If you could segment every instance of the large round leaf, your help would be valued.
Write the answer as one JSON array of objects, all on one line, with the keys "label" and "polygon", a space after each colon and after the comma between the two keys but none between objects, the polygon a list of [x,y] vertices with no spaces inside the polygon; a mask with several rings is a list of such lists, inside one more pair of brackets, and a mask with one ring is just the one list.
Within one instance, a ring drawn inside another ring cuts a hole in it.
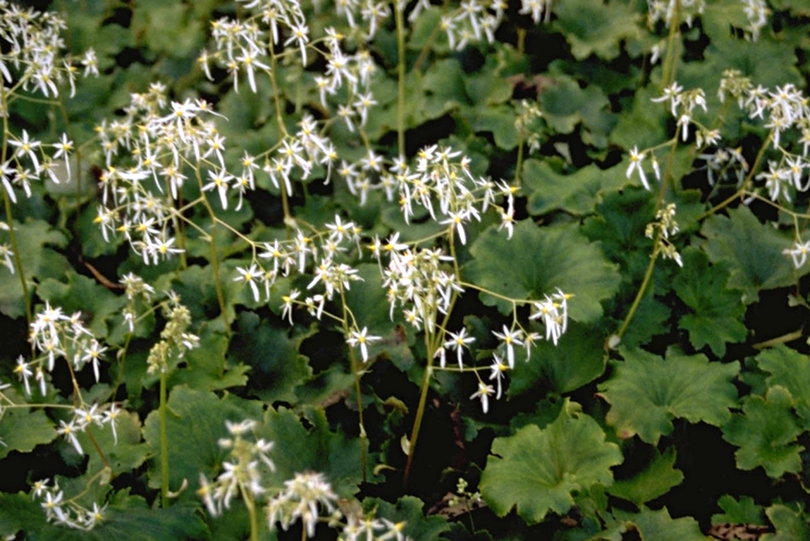
[{"label": "large round leaf", "polygon": [[[540,299],[558,289],[575,296],[569,303],[569,317],[574,320],[584,322],[595,320],[602,315],[601,300],[608,298],[614,294],[620,282],[617,266],[606,261],[598,243],[589,242],[578,230],[578,225],[539,227],[529,220],[525,220],[515,225],[513,238],[507,241],[503,233],[492,227],[483,232],[471,247],[470,251],[474,259],[464,267],[464,274],[467,279],[480,287],[501,295],[517,299]],[[482,293],[482,301],[489,305],[495,305],[504,314],[509,314],[513,306],[507,301]]]},{"label": "large round leaf", "polygon": [[739,373],[739,363],[710,363],[704,355],[683,355],[670,350],[665,359],[642,350],[622,351],[625,361],[616,363],[614,375],[600,387],[601,395],[612,406],[607,416],[608,423],[615,427],[620,437],[628,438],[638,434],[643,441],[656,445],[661,435],[670,434],[673,429],[672,418],[684,418],[693,423],[701,421],[718,427],[732,418],[729,409],[737,406],[737,392],[731,380]]},{"label": "large round leaf", "polygon": [[528,425],[509,437],[496,439],[493,443],[491,456],[482,475],[481,484],[482,493],[490,508],[499,516],[505,516],[515,505],[520,516],[530,523],[541,522],[549,511],[564,515],[574,504],[573,493],[585,491],[597,483],[607,487],[614,480],[610,468],[622,463],[622,455],[617,444],[604,442],[605,434],[594,419],[584,414],[571,414],[574,404],[568,404],[555,421],[542,430],[535,425]]}]

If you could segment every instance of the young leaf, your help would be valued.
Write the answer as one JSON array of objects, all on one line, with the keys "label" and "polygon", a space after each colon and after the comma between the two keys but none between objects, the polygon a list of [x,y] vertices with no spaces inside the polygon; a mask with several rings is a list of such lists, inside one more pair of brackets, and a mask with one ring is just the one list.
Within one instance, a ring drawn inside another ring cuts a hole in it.
[{"label": "young leaf", "polygon": [[[620,279],[616,266],[605,260],[598,243],[588,242],[573,225],[546,227],[538,227],[530,220],[524,220],[515,225],[513,238],[506,242],[504,233],[491,227],[483,232],[470,249],[475,259],[464,267],[463,274],[475,284],[499,294],[519,299],[542,299],[544,295],[554,293],[556,288],[576,296],[569,302],[569,317],[573,320],[583,322],[593,321],[602,314],[600,301],[614,294],[618,286]],[[482,293],[481,298],[485,304],[498,306],[502,313],[509,313],[512,307],[510,303]]]},{"label": "young leaf", "polygon": [[[30,452],[38,445],[49,443],[57,438],[57,433],[52,422],[42,409],[28,408],[5,409],[0,419],[0,459],[4,458],[13,451]],[[6,399],[15,403],[23,403],[24,399],[11,389],[3,391]]]},{"label": "young leaf", "polygon": [[702,534],[698,522],[689,516],[676,519],[672,519],[667,508],[656,511],[644,509],[636,515],[623,512],[615,512],[616,517],[622,519],[626,525],[635,527],[641,540],[645,541],[707,541],[707,537]]},{"label": "young leaf", "polygon": [[763,535],[760,541],[796,541],[810,539],[810,526],[804,514],[800,512],[795,512],[787,506],[777,504],[766,509],[766,514],[776,529],[776,533]]},{"label": "young leaf", "polygon": [[737,500],[731,495],[724,495],[718,501],[718,505],[725,513],[712,515],[712,524],[720,524],[724,523],[739,524],[749,524],[762,525],[767,524],[763,507],[755,503],[752,497],[744,496]]},{"label": "young leaf", "polygon": [[527,364],[520,361],[526,357],[523,349],[518,350],[516,370],[508,372],[511,379],[507,394],[511,399],[527,392],[536,392],[549,389],[560,394],[568,393],[581,387],[601,376],[605,368],[603,346],[605,335],[598,329],[573,322],[556,347],[550,341],[540,341],[533,349],[531,358]]},{"label": "young leaf", "polygon": [[674,467],[676,459],[676,447],[669,447],[665,453],[661,454],[656,450],[653,458],[646,468],[630,479],[616,481],[608,490],[610,494],[629,501],[640,507],[647,502],[666,494],[672,488],[680,484],[684,478],[683,473]]},{"label": "young leaf", "polygon": [[789,391],[779,385],[769,389],[765,398],[753,395],[748,398],[743,406],[743,413],[734,415],[729,423],[722,428],[724,439],[740,448],[735,454],[737,466],[744,470],[751,470],[761,465],[772,479],[780,478],[785,473],[798,473],[801,468],[800,454],[803,447],[796,443],[796,439],[802,431],[792,411],[793,402]]},{"label": "young leaf", "polygon": [[789,391],[793,398],[796,411],[803,421],[803,429],[810,429],[810,368],[807,356],[801,354],[781,344],[773,348],[768,349],[759,354],[756,358],[757,363],[760,369],[772,375],[766,379],[767,386],[781,386]]},{"label": "young leaf", "polygon": [[704,249],[713,263],[726,262],[731,273],[727,287],[740,289],[744,292],[743,301],[748,304],[757,301],[760,290],[786,286],[794,283],[796,278],[790,259],[783,254],[783,250],[790,245],[790,241],[771,226],[760,223],[747,206],[728,211],[729,216],[714,215],[706,220],[701,232],[707,239]]},{"label": "young leaf", "polygon": [[726,350],[726,344],[744,340],[748,332],[742,321],[745,310],[740,291],[727,289],[728,272],[725,265],[710,265],[707,256],[700,250],[690,246],[682,252],[684,267],[673,281],[673,288],[680,298],[694,312],[681,317],[678,327],[688,331],[692,345],[698,350],[707,344],[717,356],[722,357]]},{"label": "young leaf", "polygon": [[483,472],[480,484],[483,496],[492,510],[499,516],[505,516],[515,505],[519,515],[530,523],[541,522],[549,511],[563,515],[574,505],[573,493],[584,491],[597,484],[609,486],[613,479],[610,468],[622,462],[622,455],[617,444],[604,442],[605,434],[593,418],[585,414],[572,414],[567,411],[575,404],[563,409],[557,419],[543,430],[534,425],[528,425],[509,437],[494,439],[492,453]]},{"label": "young leaf", "polygon": [[710,363],[704,355],[685,355],[669,350],[665,359],[641,350],[626,351],[622,349],[623,362],[616,362],[613,376],[600,386],[600,395],[612,406],[607,416],[607,423],[614,426],[620,438],[628,438],[637,434],[643,441],[656,445],[661,436],[671,433],[673,429],[672,418],[683,418],[693,423],[702,421],[717,427],[727,422],[731,416],[729,409],[737,406],[737,391],[731,381],[739,371],[739,363]]}]

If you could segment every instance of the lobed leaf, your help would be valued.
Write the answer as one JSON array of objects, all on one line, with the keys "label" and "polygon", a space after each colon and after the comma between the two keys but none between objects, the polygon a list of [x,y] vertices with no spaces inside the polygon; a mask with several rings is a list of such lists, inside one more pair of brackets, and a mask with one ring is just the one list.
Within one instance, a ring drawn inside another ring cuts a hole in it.
[{"label": "lobed leaf", "polygon": [[[575,296],[569,303],[569,317],[574,321],[587,322],[597,319],[602,313],[600,301],[614,295],[620,280],[616,266],[605,260],[598,243],[588,242],[575,225],[539,227],[529,220],[524,220],[515,225],[513,237],[509,242],[504,242],[504,234],[491,227],[483,232],[469,249],[474,259],[463,268],[463,275],[476,285],[498,294],[520,299],[540,299],[558,289]],[[482,292],[481,299],[485,304],[497,307],[504,314],[511,312],[512,304]]]},{"label": "lobed leaf", "polygon": [[682,252],[683,262],[683,270],[673,279],[673,288],[678,295],[693,312],[681,317],[678,327],[688,331],[692,345],[699,350],[707,344],[717,356],[722,357],[726,351],[726,344],[743,341],[747,335],[747,329],[742,321],[745,311],[740,292],[726,288],[729,273],[723,264],[711,266],[706,255],[697,248],[689,247]]},{"label": "lobed leaf", "polygon": [[742,414],[735,414],[727,424],[722,427],[724,439],[739,447],[735,455],[737,467],[744,470],[751,470],[761,465],[770,477],[776,479],[787,473],[798,473],[801,468],[800,454],[804,448],[795,441],[802,431],[792,410],[793,400],[788,390],[780,386],[772,386],[764,397],[753,395],[747,398],[742,409]]},{"label": "lobed leaf", "polygon": [[673,432],[673,418],[683,418],[693,423],[702,421],[715,426],[721,426],[731,418],[729,409],[737,406],[737,392],[732,381],[739,371],[739,363],[712,363],[703,355],[684,355],[670,348],[665,359],[639,349],[630,351],[621,350],[624,361],[614,363],[614,373],[606,382],[599,386],[600,394],[611,406],[606,419],[621,438],[630,438],[637,434],[645,443],[657,444],[661,436]]},{"label": "lobed leaf", "polygon": [[605,435],[594,419],[585,414],[572,414],[564,407],[557,419],[542,430],[535,425],[529,425],[519,430],[512,436],[494,439],[492,453],[483,472],[480,485],[483,497],[497,516],[505,516],[514,506],[522,518],[530,523],[541,522],[550,511],[560,514],[566,513],[574,504],[573,493],[589,490],[593,485],[609,486],[613,479],[610,468],[622,462],[622,455],[617,444],[604,442]]}]

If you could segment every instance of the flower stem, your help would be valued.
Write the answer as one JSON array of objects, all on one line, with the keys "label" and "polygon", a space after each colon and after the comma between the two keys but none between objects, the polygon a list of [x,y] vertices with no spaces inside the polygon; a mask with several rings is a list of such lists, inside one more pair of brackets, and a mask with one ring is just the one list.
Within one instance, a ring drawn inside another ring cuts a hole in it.
[{"label": "flower stem", "polygon": [[675,6],[672,19],[670,22],[669,32],[667,40],[667,49],[665,58],[663,64],[663,71],[661,81],[662,89],[670,85],[674,76],[678,58],[675,49],[675,40],[679,32],[680,22],[681,0],[675,0]]},{"label": "flower stem", "polygon": [[218,220],[214,211],[203,190],[202,177],[201,179],[199,168],[195,168],[195,173],[200,190],[201,195],[200,199],[208,212],[211,220],[211,230],[209,234],[210,240],[209,242],[211,258],[211,264],[213,272],[215,288],[226,335],[230,337],[231,333],[230,324],[227,317],[227,309],[222,288],[219,271],[219,264],[217,251],[215,234]]},{"label": "flower stem", "polygon": [[660,249],[660,243],[658,237],[656,237],[655,247],[651,255],[649,264],[642,283],[639,289],[628,313],[621,327],[615,336],[620,339],[626,331],[645,293],[650,281]]},{"label": "flower stem", "polygon": [[167,372],[161,369],[160,378],[160,392],[159,413],[160,435],[161,471],[161,506],[165,508],[168,507],[169,479],[168,433],[167,422]]},{"label": "flower stem", "polygon": [[255,503],[252,494],[245,490],[243,490],[244,500],[249,515],[250,527],[250,541],[258,541],[259,538],[258,533],[258,522]]},{"label": "flower stem", "polygon": [[[358,418],[361,448],[361,456],[362,478],[364,483],[367,479],[367,435],[364,424],[362,398],[361,379],[361,370],[354,352],[353,348],[349,347],[348,350],[354,380],[356,400],[356,405],[358,412]],[[344,336],[349,336],[350,332],[349,325],[349,310],[346,303],[345,293],[341,285],[340,291],[343,314],[342,323]]]},{"label": "flower stem", "polygon": [[399,1],[395,0],[394,5],[397,38],[398,58],[398,103],[397,120],[398,150],[400,158],[405,156],[405,99],[406,85],[405,44],[404,25],[402,9],[403,7]]},{"label": "flower stem", "polygon": [[426,401],[433,370],[433,359],[435,350],[433,348],[429,333],[425,332],[425,340],[427,351],[427,363],[421,387],[420,397],[410,438],[409,443],[408,455],[403,476],[403,485],[407,487],[414,457],[419,434],[423,417],[425,411]]}]

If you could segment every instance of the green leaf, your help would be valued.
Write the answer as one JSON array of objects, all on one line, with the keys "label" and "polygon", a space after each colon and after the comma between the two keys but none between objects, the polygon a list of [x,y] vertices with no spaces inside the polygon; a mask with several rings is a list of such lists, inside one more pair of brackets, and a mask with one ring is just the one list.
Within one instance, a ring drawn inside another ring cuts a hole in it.
[{"label": "green leaf", "polygon": [[631,514],[619,511],[615,513],[616,517],[623,519],[626,525],[635,527],[640,538],[644,541],[706,541],[710,539],[702,534],[698,522],[689,516],[676,519],[672,519],[667,508],[656,511],[645,509],[637,514]]},{"label": "green leaf", "polygon": [[674,446],[668,448],[664,454],[660,454],[657,449],[650,463],[641,471],[630,479],[616,481],[607,491],[611,494],[640,506],[669,492],[671,488],[679,485],[684,479],[683,473],[674,467],[676,459],[676,450]]},{"label": "green leaf", "polygon": [[102,340],[107,337],[109,333],[108,320],[114,316],[120,317],[120,311],[127,303],[126,297],[116,295],[93,279],[80,275],[73,271],[66,272],[67,284],[50,278],[45,280],[37,287],[37,294],[44,300],[50,301],[53,306],[59,306],[68,314],[80,311],[84,316],[91,318],[85,324],[97,339]]},{"label": "green leaf", "polygon": [[[70,267],[68,261],[51,247],[64,248],[67,244],[67,237],[43,220],[31,220],[23,224],[14,223],[21,263],[28,283],[29,295],[32,289],[31,281],[35,279],[43,280],[47,278],[60,279]],[[18,274],[10,275],[8,269],[3,266],[0,270],[3,287],[0,287],[0,312],[12,318],[23,316],[25,311],[22,289]],[[8,242],[8,233],[0,229],[0,243]]]},{"label": "green leaf", "polygon": [[576,59],[582,60],[594,53],[603,60],[612,60],[619,56],[620,50],[619,46],[622,41],[639,35],[641,31],[640,26],[641,16],[629,8],[626,4],[618,2],[605,3],[600,0],[567,0],[554,6],[554,14],[558,17],[554,26],[560,29],[571,46],[571,52]]},{"label": "green leaf", "polygon": [[735,414],[732,418],[722,429],[725,440],[739,447],[735,455],[738,468],[749,471],[761,465],[770,477],[776,479],[787,473],[798,473],[801,468],[800,454],[804,447],[794,442],[802,431],[792,411],[793,402],[789,391],[779,385],[770,388],[765,398],[755,395],[749,396],[743,405],[742,414]]},{"label": "green leaf", "polygon": [[[49,443],[57,438],[57,433],[52,422],[41,408],[4,408],[0,417],[0,456],[1,460],[13,451],[17,451],[26,453],[31,451],[38,445]],[[6,399],[15,403],[25,403],[24,398],[20,396],[12,389],[7,389],[3,392]]]},{"label": "green leaf", "polygon": [[389,316],[391,312],[379,267],[372,263],[364,263],[356,266],[359,275],[363,280],[352,284],[351,290],[346,291],[346,305],[352,312],[360,328],[367,326],[370,334],[380,336],[381,340],[371,343],[368,348],[370,358],[381,356],[391,360],[404,371],[413,364],[413,355],[408,345],[406,335],[401,323],[400,309],[393,310],[394,320]]},{"label": "green leaf", "polygon": [[781,344],[760,353],[756,358],[757,363],[760,369],[770,374],[766,381],[769,387],[780,386],[788,390],[794,399],[793,404],[797,412],[804,422],[803,428],[810,429],[810,369],[808,357]]},{"label": "green leaf", "polygon": [[792,284],[795,280],[793,265],[782,252],[792,244],[789,239],[767,224],[762,224],[745,205],[728,212],[729,216],[713,215],[705,221],[701,233],[707,239],[704,245],[704,249],[713,263],[726,262],[731,273],[728,283],[729,288],[741,289],[744,293],[743,300],[747,305],[758,300],[760,290],[771,289]]},{"label": "green leaf", "polygon": [[520,361],[525,358],[525,350],[519,348],[516,352],[516,369],[508,374],[511,378],[507,395],[511,398],[530,392],[534,393],[549,389],[561,394],[568,393],[577,389],[601,376],[605,368],[604,344],[605,334],[600,329],[572,322],[556,346],[549,341],[540,341],[533,349],[531,359],[527,364]]},{"label": "green leaf", "polygon": [[652,147],[661,143],[667,139],[667,122],[669,114],[666,108],[652,102],[651,100],[660,97],[660,92],[651,86],[639,89],[634,92],[634,98],[631,109],[620,116],[617,125],[610,135],[610,141],[628,150],[635,146],[641,149]]},{"label": "green leaf", "polygon": [[299,353],[301,342],[313,333],[300,334],[290,338],[290,330],[271,326],[268,321],[254,312],[244,311],[239,314],[236,321],[234,338],[230,350],[230,355],[241,363],[251,367],[250,381],[252,392],[267,402],[281,401],[296,403],[295,389],[313,374],[307,357]]},{"label": "green leaf", "polygon": [[702,421],[718,427],[730,420],[729,408],[737,407],[737,392],[732,381],[739,371],[739,363],[710,363],[704,355],[685,355],[670,349],[665,359],[639,349],[631,351],[621,350],[624,361],[614,363],[615,370],[611,378],[600,386],[601,396],[612,406],[607,415],[607,422],[616,429],[618,435],[623,438],[629,438],[637,434],[643,441],[656,445],[661,436],[670,434],[673,429],[672,418],[683,418],[693,423]]},{"label": "green leaf", "polygon": [[477,132],[492,132],[495,144],[500,148],[506,150],[510,150],[516,147],[519,142],[519,134],[515,124],[515,112],[513,108],[506,105],[489,105],[479,110],[472,118],[472,127]]},{"label": "green leaf", "polygon": [[[598,244],[588,242],[575,225],[537,227],[530,219],[516,223],[512,240],[505,240],[504,234],[491,227],[484,231],[472,245],[470,251],[474,259],[463,268],[463,273],[470,282],[495,293],[518,299],[541,299],[559,289],[575,297],[569,301],[569,317],[573,320],[583,322],[596,320],[602,313],[600,301],[614,295],[620,280],[616,266],[606,261]],[[512,304],[482,292],[482,301],[488,305],[495,305],[504,314],[511,313]]]},{"label": "green leaf", "polygon": [[[648,191],[628,189],[620,192],[606,194],[604,201],[598,208],[595,215],[586,219],[582,231],[590,240],[600,241],[603,250],[609,261],[617,262],[621,265],[623,279],[632,284],[640,282],[649,264],[649,255],[652,251],[652,242],[644,236],[646,225],[654,219],[654,204]],[[637,288],[633,287],[633,295]]]},{"label": "green leaf", "polygon": [[548,81],[548,86],[540,95],[538,99],[540,107],[543,113],[543,117],[551,128],[560,133],[571,133],[580,122],[587,128],[596,133],[600,133],[605,137],[613,126],[612,116],[609,112],[610,105],[609,101],[600,88],[593,86],[587,86],[583,90],[575,80],[567,76],[556,76]]},{"label": "green leaf", "polygon": [[680,298],[694,313],[682,316],[679,323],[679,328],[689,331],[690,341],[695,348],[699,349],[708,344],[712,351],[719,357],[725,355],[726,343],[741,342],[747,335],[747,330],[742,321],[745,313],[745,307],[741,301],[741,295],[739,291],[727,289],[728,273],[724,264],[710,265],[707,256],[700,250],[690,246],[682,252],[683,268],[673,281],[673,288]]},{"label": "green leaf", "polygon": [[718,501],[718,505],[725,513],[712,515],[712,524],[721,524],[725,523],[738,524],[748,524],[763,525],[767,524],[764,511],[761,505],[756,504],[753,498],[748,496],[743,496],[738,500],[730,495],[723,495]]},{"label": "green leaf", "polygon": [[204,33],[201,28],[200,21],[193,18],[189,12],[189,6],[182,3],[169,3],[159,0],[148,0],[139,2],[133,12],[132,28],[135,34],[144,40],[146,46],[155,52],[172,57],[185,57],[196,53],[201,47]]},{"label": "green leaf", "polygon": [[0,491],[0,535],[5,539],[16,539],[18,532],[30,532],[42,526],[45,522],[45,516],[40,504],[32,499],[29,494],[23,493],[11,494]]},{"label": "green leaf", "polygon": [[593,213],[596,207],[602,200],[605,193],[617,191],[634,182],[626,178],[624,171],[620,166],[604,170],[593,164],[584,167],[569,175],[560,175],[549,166],[548,162],[531,159],[525,162],[522,173],[524,190],[529,196],[527,210],[533,216],[546,214],[555,210],[560,210],[577,216],[581,216]]},{"label": "green leaf", "polygon": [[574,504],[573,493],[585,491],[597,484],[609,487],[613,478],[610,468],[622,462],[622,455],[617,445],[604,441],[605,434],[594,419],[584,414],[570,415],[565,407],[557,419],[543,430],[534,425],[526,426],[510,437],[496,438],[492,446],[492,453],[483,472],[480,485],[483,497],[496,515],[503,517],[515,506],[519,515],[530,524],[542,521],[549,511],[565,514]]},{"label": "green leaf", "polygon": [[115,420],[116,426],[117,443],[109,425],[102,428],[93,428],[93,435],[95,442],[91,441],[88,435],[84,432],[78,435],[83,449],[88,450],[89,462],[86,471],[94,473],[100,472],[106,466],[98,453],[89,451],[96,445],[103,451],[114,477],[133,470],[141,466],[146,460],[149,454],[149,446],[142,441],[142,426],[137,414],[133,412],[121,411]]},{"label": "green leaf", "polygon": [[363,500],[363,508],[366,514],[370,514],[376,510],[376,517],[386,519],[396,524],[402,522],[406,523],[401,533],[409,539],[424,541],[431,541],[438,540],[442,534],[451,530],[447,520],[439,516],[425,516],[422,500],[412,496],[405,496],[398,499],[396,505],[377,498],[367,498]]},{"label": "green leaf", "polygon": [[[167,429],[168,439],[169,481],[170,490],[177,490],[186,481],[195,484],[201,472],[209,474],[217,469],[225,453],[216,442],[228,434],[224,422],[228,420],[237,422],[249,418],[257,420],[257,416],[247,411],[233,400],[221,399],[211,392],[194,390],[183,387],[177,387],[171,390],[168,401]],[[161,445],[159,412],[156,408],[148,415],[144,424],[144,438],[149,447],[152,457],[149,472],[149,487],[159,488],[161,484]],[[194,500],[193,491],[185,491],[182,498]]]},{"label": "green leaf", "polygon": [[795,512],[787,506],[776,504],[766,509],[766,514],[776,529],[776,533],[770,533],[762,535],[760,541],[801,541],[810,539],[810,526],[805,516],[800,512]]},{"label": "green leaf", "polygon": [[[438,118],[466,102],[466,91],[464,85],[464,73],[458,60],[451,58],[447,58],[436,62],[430,66],[420,81],[420,89],[425,97],[423,105],[420,109],[412,110],[412,114],[416,114],[420,119],[417,125],[427,120]],[[409,94],[419,94],[420,92],[414,88]]]},{"label": "green leaf", "polygon": [[312,428],[309,430],[302,425],[301,420],[293,411],[282,407],[277,411],[271,408],[266,411],[263,423],[256,430],[257,435],[274,442],[274,451],[269,455],[277,467],[268,480],[275,485],[283,486],[284,482],[294,477],[295,473],[302,472],[307,470],[321,472],[326,476],[337,494],[343,497],[350,497],[358,491],[357,485],[362,481],[361,442],[359,438],[348,439],[340,433],[335,433],[330,430],[328,421],[322,408],[309,407],[304,410]]},{"label": "green leaf", "polygon": [[[200,338],[200,346],[186,353],[184,369],[173,372],[170,378],[170,386],[185,385],[198,390],[220,390],[232,387],[240,387],[245,385],[248,380],[247,373],[251,370],[249,366],[240,362],[232,367],[226,358],[229,342],[228,338],[222,334],[212,331],[210,324],[204,324],[198,334]],[[236,356],[238,360],[243,360],[240,356]]]}]

